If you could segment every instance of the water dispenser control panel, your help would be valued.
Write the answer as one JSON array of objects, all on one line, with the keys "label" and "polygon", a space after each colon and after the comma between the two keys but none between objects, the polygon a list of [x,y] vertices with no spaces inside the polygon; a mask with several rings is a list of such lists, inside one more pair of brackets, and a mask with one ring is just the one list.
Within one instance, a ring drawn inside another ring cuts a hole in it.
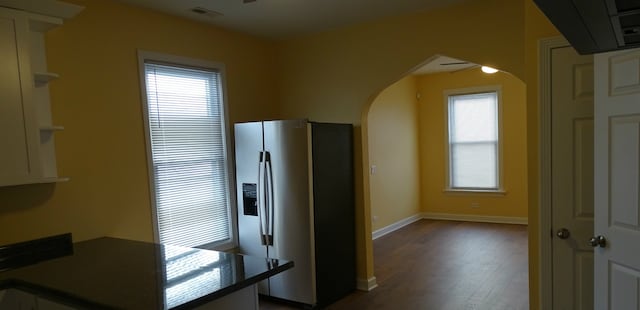
[{"label": "water dispenser control panel", "polygon": [[243,204],[243,211],[244,215],[258,216],[257,199],[257,185],[253,183],[242,183],[243,198],[242,196]]}]

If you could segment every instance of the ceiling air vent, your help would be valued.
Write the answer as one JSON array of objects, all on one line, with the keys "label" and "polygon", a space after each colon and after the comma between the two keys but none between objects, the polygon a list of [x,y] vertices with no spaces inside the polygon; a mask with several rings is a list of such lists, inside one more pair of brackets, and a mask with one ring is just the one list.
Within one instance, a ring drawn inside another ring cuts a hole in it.
[{"label": "ceiling air vent", "polygon": [[211,10],[201,7],[195,7],[190,10],[191,11],[197,14],[206,16],[210,18],[214,18],[216,17],[223,16],[223,14],[219,12]]}]

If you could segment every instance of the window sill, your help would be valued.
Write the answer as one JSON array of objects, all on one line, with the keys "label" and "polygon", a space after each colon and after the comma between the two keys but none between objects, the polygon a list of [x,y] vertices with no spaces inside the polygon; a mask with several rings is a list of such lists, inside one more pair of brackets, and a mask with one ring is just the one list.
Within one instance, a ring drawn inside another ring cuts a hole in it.
[{"label": "window sill", "polygon": [[476,195],[499,196],[503,196],[507,195],[507,191],[501,189],[493,190],[468,189],[451,189],[450,188],[442,190],[445,194],[462,195]]},{"label": "window sill", "polygon": [[217,251],[222,252],[237,252],[238,245],[237,242],[231,239],[226,239],[221,241],[203,245],[195,247],[200,249]]}]

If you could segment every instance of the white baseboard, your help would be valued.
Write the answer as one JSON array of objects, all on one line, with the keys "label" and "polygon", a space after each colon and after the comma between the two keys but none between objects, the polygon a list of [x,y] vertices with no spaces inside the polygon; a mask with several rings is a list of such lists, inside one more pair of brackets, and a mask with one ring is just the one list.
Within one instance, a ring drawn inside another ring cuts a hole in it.
[{"label": "white baseboard", "polygon": [[375,276],[368,279],[357,279],[357,286],[356,288],[361,291],[370,291],[374,289],[378,286],[377,283],[376,278]]},{"label": "white baseboard", "polygon": [[434,213],[426,212],[421,215],[425,219],[445,220],[458,221],[482,222],[493,223],[513,224],[528,225],[528,218],[524,217],[513,217],[495,216],[473,215],[448,214],[444,213]]},{"label": "white baseboard", "polygon": [[414,215],[409,217],[401,220],[385,227],[381,228],[377,230],[372,233],[372,239],[374,240],[385,235],[397,230],[401,228],[417,221],[423,218],[423,214],[416,214]]},{"label": "white baseboard", "polygon": [[372,239],[374,240],[397,230],[403,227],[422,219],[448,220],[453,221],[462,221],[479,222],[496,223],[511,224],[528,225],[528,218],[524,217],[487,216],[483,215],[464,215],[458,214],[436,213],[426,212],[424,213],[416,214],[379,229],[372,233]]}]

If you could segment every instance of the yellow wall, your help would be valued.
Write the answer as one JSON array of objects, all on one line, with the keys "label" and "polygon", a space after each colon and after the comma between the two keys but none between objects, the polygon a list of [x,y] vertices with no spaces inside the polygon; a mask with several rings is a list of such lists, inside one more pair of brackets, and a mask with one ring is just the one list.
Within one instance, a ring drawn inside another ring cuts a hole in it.
[{"label": "yellow wall", "polygon": [[377,94],[437,53],[492,66],[512,73],[527,83],[527,141],[529,205],[531,309],[538,309],[538,195],[537,39],[557,35],[556,31],[530,0],[485,0],[467,1],[450,7],[362,24],[281,42],[270,42],[161,14],[126,6],[116,1],[88,0],[70,0],[87,7],[83,13],[47,35],[50,70],[61,74],[61,79],[51,83],[54,121],[67,129],[57,135],[57,150],[60,174],[72,177],[69,183],[0,188],[0,244],[70,231],[79,240],[105,235],[145,240],[152,240],[150,207],[136,57],[136,48],[170,53],[222,62],[227,65],[228,95],[232,121],[281,117],[308,117],[314,120],[356,123],[355,137],[356,189],[358,244],[358,276],[362,279],[373,277],[373,258],[369,198],[369,182],[366,164],[368,159],[368,134],[366,112]]},{"label": "yellow wall", "polygon": [[275,58],[273,43],[159,13],[124,5],[116,1],[73,1],[86,7],[80,15],[46,34],[49,70],[60,74],[60,79],[50,83],[54,124],[65,126],[65,131],[56,134],[59,174],[72,178],[70,182],[53,185],[35,185],[0,188],[0,245],[65,232],[72,232],[75,241],[107,235],[149,241],[153,240],[152,221],[136,49],[155,51],[225,63],[227,71],[227,92],[231,122],[245,120],[275,117],[276,85],[273,74],[278,71],[271,60]]},{"label": "yellow wall", "polygon": [[[526,91],[525,83],[508,73],[483,74],[479,67],[456,72],[422,75],[417,78],[418,91],[421,95],[420,104],[420,158],[422,165],[421,175],[423,182],[421,188],[423,212],[445,214],[513,217],[527,219],[527,190]],[[503,185],[506,195],[445,193],[447,168],[446,159],[446,130],[447,124],[445,118],[446,106],[443,91],[490,85],[501,86],[502,130],[502,141]],[[480,208],[471,208],[471,203],[478,203]]]},{"label": "yellow wall", "polygon": [[347,122],[356,124],[356,133],[361,130],[363,139],[355,144],[356,153],[363,154],[355,157],[357,184],[356,190],[358,275],[360,280],[373,278],[373,254],[371,238],[371,217],[369,196],[368,159],[368,153],[361,150],[368,150],[368,134],[366,113],[370,104],[380,91],[397,81],[436,54],[441,54],[503,69],[520,77],[524,77],[524,1],[500,0],[479,0],[463,2],[453,6],[420,13],[385,19],[303,37],[286,41],[279,45],[280,69],[282,75],[281,88],[281,117],[307,117],[319,121]]},{"label": "yellow wall", "polygon": [[369,179],[370,183],[371,214],[373,218],[372,229],[377,230],[406,218],[420,213],[420,167],[418,143],[418,109],[416,97],[416,79],[412,76],[408,76],[392,85],[380,93],[371,106],[368,115],[368,140],[369,166],[375,165],[376,174],[371,174]]}]

